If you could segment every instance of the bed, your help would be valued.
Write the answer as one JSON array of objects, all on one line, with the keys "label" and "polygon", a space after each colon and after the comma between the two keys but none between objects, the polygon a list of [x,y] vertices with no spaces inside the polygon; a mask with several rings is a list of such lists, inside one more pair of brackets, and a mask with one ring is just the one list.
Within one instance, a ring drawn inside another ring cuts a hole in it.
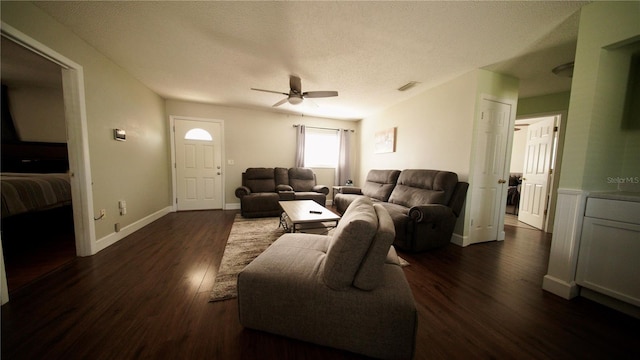
[{"label": "bed", "polygon": [[66,144],[50,143],[38,143],[21,142],[9,144],[2,144],[2,173],[0,173],[1,210],[1,216],[3,220],[12,216],[43,211],[71,205],[71,191]]},{"label": "bed", "polygon": [[2,218],[32,212],[42,211],[69,205],[71,204],[71,192],[69,175],[65,173],[39,174],[15,173],[0,173],[1,199],[1,214]]}]

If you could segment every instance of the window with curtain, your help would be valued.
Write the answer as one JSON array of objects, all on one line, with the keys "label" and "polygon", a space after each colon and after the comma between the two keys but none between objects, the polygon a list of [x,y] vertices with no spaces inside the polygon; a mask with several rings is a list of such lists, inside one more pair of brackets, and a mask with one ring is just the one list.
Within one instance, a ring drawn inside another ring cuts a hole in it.
[{"label": "window with curtain", "polygon": [[339,142],[338,131],[329,129],[320,129],[307,127],[306,130],[304,142],[304,167],[327,168],[336,168],[338,164],[340,143]]}]

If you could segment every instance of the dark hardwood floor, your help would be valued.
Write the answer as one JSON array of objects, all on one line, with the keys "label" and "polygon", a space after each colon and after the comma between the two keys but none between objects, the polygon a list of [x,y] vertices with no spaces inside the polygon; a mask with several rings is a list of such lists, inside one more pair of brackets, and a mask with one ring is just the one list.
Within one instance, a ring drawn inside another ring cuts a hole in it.
[{"label": "dark hardwood floor", "polygon": [[69,206],[36,213],[19,215],[3,220],[1,225],[3,250],[9,293],[11,294],[24,286],[72,261],[76,256],[75,240],[72,208]]},{"label": "dark hardwood floor", "polygon": [[[2,359],[329,359],[357,359],[361,356],[242,328],[238,321],[236,300],[208,303],[209,294],[236,211],[202,211],[169,214],[94,256],[75,259],[60,269],[14,292],[9,303],[2,306]],[[420,312],[415,359],[639,359],[640,349],[636,342],[640,335],[640,321],[582,298],[568,301],[541,290],[542,278],[546,272],[551,237],[538,231],[507,226],[506,241],[478,244],[462,248],[454,245],[422,254],[399,254],[412,264],[404,269]]]}]

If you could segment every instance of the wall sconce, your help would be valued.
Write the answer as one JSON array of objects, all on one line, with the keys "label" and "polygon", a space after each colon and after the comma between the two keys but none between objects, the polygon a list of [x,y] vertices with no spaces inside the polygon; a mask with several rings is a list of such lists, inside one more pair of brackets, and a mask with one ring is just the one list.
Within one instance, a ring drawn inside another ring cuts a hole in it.
[{"label": "wall sconce", "polygon": [[114,132],[114,139],[118,141],[126,141],[126,134],[125,130],[121,129],[114,129],[113,134]]}]

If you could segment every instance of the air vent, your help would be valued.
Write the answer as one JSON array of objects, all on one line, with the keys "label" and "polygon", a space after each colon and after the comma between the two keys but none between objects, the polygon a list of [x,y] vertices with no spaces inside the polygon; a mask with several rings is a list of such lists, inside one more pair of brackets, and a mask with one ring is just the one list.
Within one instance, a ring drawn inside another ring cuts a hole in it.
[{"label": "air vent", "polygon": [[399,91],[404,91],[408,90],[412,88],[418,84],[421,83],[416,81],[412,81],[402,86],[397,89]]}]

